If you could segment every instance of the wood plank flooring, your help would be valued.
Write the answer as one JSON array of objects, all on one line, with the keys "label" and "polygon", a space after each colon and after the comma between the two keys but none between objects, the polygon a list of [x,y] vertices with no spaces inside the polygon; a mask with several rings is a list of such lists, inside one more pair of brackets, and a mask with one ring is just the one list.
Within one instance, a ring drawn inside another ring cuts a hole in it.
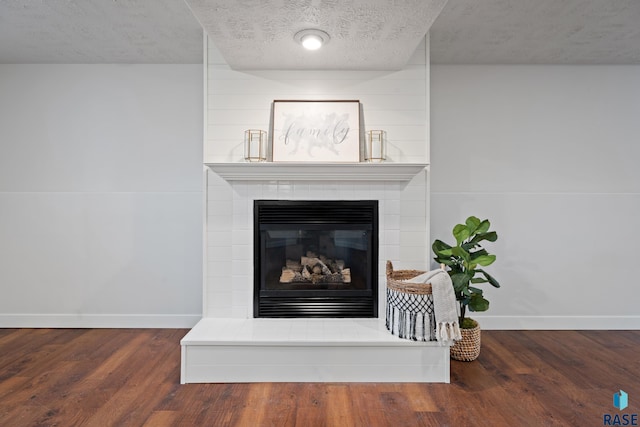
[{"label": "wood plank flooring", "polygon": [[[197,384],[180,385],[180,340],[188,330],[159,329],[0,329],[0,426],[286,426],[570,426],[603,425],[603,414],[640,413],[640,331],[483,331],[481,356],[474,363],[451,362],[451,384],[323,383]],[[629,394],[629,407],[622,413],[612,406],[612,394],[621,389]]]}]

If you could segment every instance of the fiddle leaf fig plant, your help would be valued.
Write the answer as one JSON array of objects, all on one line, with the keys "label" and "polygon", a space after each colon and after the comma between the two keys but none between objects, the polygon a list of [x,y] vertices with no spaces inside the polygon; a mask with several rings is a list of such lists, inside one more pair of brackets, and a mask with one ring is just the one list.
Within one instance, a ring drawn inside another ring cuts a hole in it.
[{"label": "fiddle leaf fig plant", "polygon": [[435,255],[434,260],[440,264],[444,264],[449,267],[448,272],[452,280],[455,294],[460,308],[459,319],[461,327],[470,326],[471,321],[465,321],[467,306],[470,311],[479,312],[489,310],[489,301],[483,296],[483,290],[473,285],[488,283],[497,288],[501,287],[498,281],[482,268],[494,263],[496,256],[488,253],[480,243],[484,241],[495,242],[499,235],[494,231],[489,231],[490,223],[489,219],[481,220],[474,216],[469,216],[463,224],[458,224],[454,226],[452,233],[456,241],[456,245],[450,245],[438,239],[433,242],[432,249]]}]

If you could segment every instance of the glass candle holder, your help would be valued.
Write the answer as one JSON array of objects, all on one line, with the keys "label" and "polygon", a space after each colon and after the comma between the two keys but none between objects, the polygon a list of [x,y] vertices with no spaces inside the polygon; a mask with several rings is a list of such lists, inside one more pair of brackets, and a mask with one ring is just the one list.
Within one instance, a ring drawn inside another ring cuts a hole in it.
[{"label": "glass candle holder", "polygon": [[367,132],[367,138],[365,150],[365,161],[372,162],[383,162],[386,158],[386,132],[383,130],[371,130]]},{"label": "glass candle holder", "polygon": [[244,142],[244,155],[245,161],[252,162],[262,162],[266,161],[267,141],[267,131],[250,129],[245,131]]}]

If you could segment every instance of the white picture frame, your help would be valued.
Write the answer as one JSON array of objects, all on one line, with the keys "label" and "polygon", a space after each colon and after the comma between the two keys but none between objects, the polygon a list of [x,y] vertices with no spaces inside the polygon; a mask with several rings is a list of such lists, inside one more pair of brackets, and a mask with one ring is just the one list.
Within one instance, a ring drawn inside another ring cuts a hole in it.
[{"label": "white picture frame", "polygon": [[360,104],[358,100],[318,101],[293,100],[275,100],[273,104],[272,137],[272,162],[287,162],[356,163],[360,161]]}]

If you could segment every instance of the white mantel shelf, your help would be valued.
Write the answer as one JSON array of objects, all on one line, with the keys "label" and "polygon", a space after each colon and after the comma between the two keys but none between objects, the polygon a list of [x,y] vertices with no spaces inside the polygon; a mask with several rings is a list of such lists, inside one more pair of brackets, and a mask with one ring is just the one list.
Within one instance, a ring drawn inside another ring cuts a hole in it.
[{"label": "white mantel shelf", "polygon": [[429,165],[425,163],[284,163],[262,162],[260,163],[204,163],[210,168],[227,181],[267,181],[282,180],[329,181],[409,181]]}]

